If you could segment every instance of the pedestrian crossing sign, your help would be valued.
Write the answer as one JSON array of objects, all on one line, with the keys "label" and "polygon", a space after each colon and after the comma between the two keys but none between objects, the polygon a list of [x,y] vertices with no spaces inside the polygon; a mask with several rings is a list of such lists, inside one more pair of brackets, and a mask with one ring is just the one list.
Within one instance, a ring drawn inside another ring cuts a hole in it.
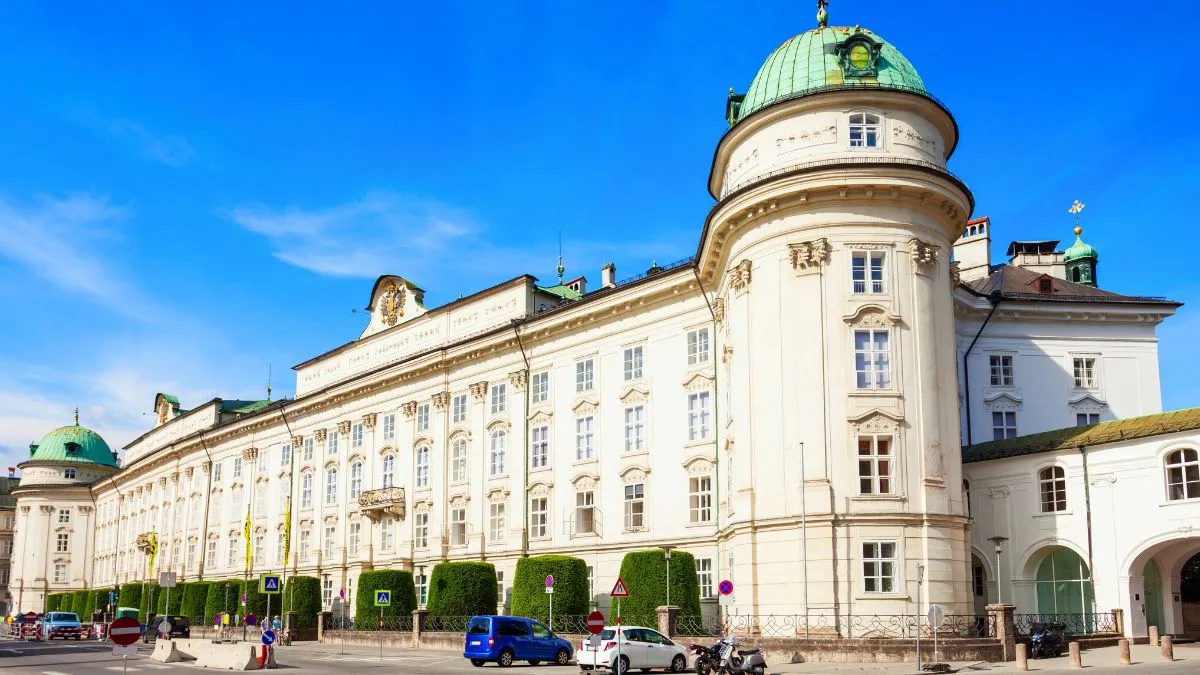
[{"label": "pedestrian crossing sign", "polygon": [[281,593],[281,577],[278,575],[262,575],[260,578],[259,592],[262,594],[277,594]]},{"label": "pedestrian crossing sign", "polygon": [[390,591],[386,590],[377,590],[375,593],[375,606],[382,607],[390,606]]}]

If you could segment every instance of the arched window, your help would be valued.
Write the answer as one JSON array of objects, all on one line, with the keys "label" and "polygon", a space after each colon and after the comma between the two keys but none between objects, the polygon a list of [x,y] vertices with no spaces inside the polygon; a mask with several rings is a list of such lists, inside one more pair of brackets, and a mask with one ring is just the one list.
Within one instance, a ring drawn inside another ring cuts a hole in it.
[{"label": "arched window", "polygon": [[1046,513],[1066,510],[1066,489],[1065,472],[1063,468],[1058,466],[1043,468],[1039,473],[1039,489],[1041,497],[1041,512]]},{"label": "arched window", "polygon": [[429,468],[430,450],[427,446],[423,446],[417,449],[416,458],[416,487],[427,487],[429,478]]},{"label": "arched window", "polygon": [[880,130],[880,118],[876,115],[864,113],[856,113],[849,116],[849,135],[851,148],[879,148]]},{"label": "arched window", "polygon": [[350,499],[357,500],[362,491],[363,470],[363,466],[361,462],[353,462],[350,468]]},{"label": "arched window", "polygon": [[490,475],[495,476],[503,475],[505,471],[505,459],[506,433],[500,429],[491,434],[490,443]]},{"label": "arched window", "polygon": [[335,505],[337,502],[337,494],[338,472],[336,469],[330,469],[326,475],[326,488],[325,503],[328,505]]},{"label": "arched window", "polygon": [[467,481],[467,441],[464,439],[455,440],[452,446],[451,467],[451,481],[457,483]]},{"label": "arched window", "polygon": [[1168,495],[1169,500],[1180,500],[1196,498],[1200,497],[1200,456],[1195,449],[1186,448],[1172,451],[1167,456],[1165,461]]},{"label": "arched window", "polygon": [[382,487],[386,488],[394,486],[394,478],[395,456],[390,454],[385,456],[383,460],[382,477]]},{"label": "arched window", "polygon": [[1079,555],[1066,548],[1057,547],[1040,562],[1037,572],[1036,581],[1037,613],[1042,614],[1072,614],[1083,615],[1084,621],[1090,624],[1093,620],[1090,613],[1094,600],[1093,584],[1088,566]]}]

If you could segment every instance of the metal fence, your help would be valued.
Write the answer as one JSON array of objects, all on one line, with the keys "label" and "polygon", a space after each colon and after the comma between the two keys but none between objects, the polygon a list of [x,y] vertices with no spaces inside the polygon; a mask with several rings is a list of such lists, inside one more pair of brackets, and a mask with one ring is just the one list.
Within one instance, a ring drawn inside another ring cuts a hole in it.
[{"label": "metal fence", "polygon": [[724,628],[733,634],[766,637],[849,638],[872,639],[915,639],[919,633],[922,638],[933,638],[935,631],[939,637],[980,638],[996,634],[988,616],[946,615],[941,625],[935,629],[924,615],[890,615],[814,614],[806,615],[732,615],[726,618]]},{"label": "metal fence", "polygon": [[688,637],[716,637],[724,635],[725,630],[724,622],[718,617],[688,616],[678,618],[676,625],[676,635]]},{"label": "metal fence", "polygon": [[373,616],[365,615],[357,618],[355,622],[355,630],[360,631],[376,631],[378,630],[389,631],[412,632],[413,628],[413,616],[409,615],[386,616],[382,617],[382,628],[380,628],[380,618],[377,614]]},{"label": "metal fence", "polygon": [[1070,635],[1115,635],[1120,633],[1120,627],[1117,626],[1114,612],[1100,612],[1095,613],[1035,614],[1014,614],[1014,622],[1017,634],[1024,636],[1030,636],[1036,624],[1058,623],[1063,625],[1065,634]]},{"label": "metal fence", "polygon": [[468,616],[456,616],[438,617],[430,616],[426,618],[425,630],[429,632],[450,632],[465,633],[469,622],[472,617]]}]

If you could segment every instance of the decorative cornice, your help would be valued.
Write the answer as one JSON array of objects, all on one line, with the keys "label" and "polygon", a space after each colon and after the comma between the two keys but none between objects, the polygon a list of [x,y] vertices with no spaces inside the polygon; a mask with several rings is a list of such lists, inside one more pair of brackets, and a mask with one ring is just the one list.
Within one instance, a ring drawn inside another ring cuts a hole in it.
[{"label": "decorative cornice", "polygon": [[790,261],[794,269],[800,274],[822,273],[824,268],[829,262],[832,248],[827,239],[819,238],[811,241],[789,244]]},{"label": "decorative cornice", "polygon": [[469,385],[469,390],[471,395],[476,402],[480,402],[484,401],[487,395],[488,387],[488,381],[480,381]]},{"label": "decorative cornice", "polygon": [[939,247],[916,238],[912,238],[909,242],[909,251],[911,264],[913,272],[926,276],[931,276],[936,268]]},{"label": "decorative cornice", "polygon": [[650,393],[648,390],[636,387],[629,387],[618,399],[626,405],[636,405],[646,403],[650,397]]},{"label": "decorative cornice", "polygon": [[853,312],[842,317],[844,322],[856,328],[888,328],[900,324],[900,317],[890,312],[882,306],[874,304],[866,304],[859,307]]},{"label": "decorative cornice", "polygon": [[752,262],[747,259],[743,259],[732,268],[729,272],[729,279],[730,287],[735,291],[741,291],[748,288],[752,279]]},{"label": "decorative cornice", "polygon": [[597,400],[585,399],[581,399],[575,403],[572,409],[576,416],[581,416],[594,415],[598,410],[599,403]]},{"label": "decorative cornice", "polygon": [[689,392],[705,391],[711,389],[714,379],[700,372],[689,374],[681,383],[685,390]]}]

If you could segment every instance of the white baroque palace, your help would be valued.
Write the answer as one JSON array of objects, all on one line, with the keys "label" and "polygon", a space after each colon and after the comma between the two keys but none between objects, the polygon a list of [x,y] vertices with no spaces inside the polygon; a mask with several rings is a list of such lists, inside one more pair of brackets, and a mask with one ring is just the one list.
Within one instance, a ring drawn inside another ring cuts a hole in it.
[{"label": "white baroque palace", "polygon": [[[19,485],[12,591],[17,609],[39,609],[47,593],[137,581],[171,568],[185,581],[282,571],[322,578],[326,604],[372,567],[411,568],[421,580],[441,560],[486,560],[496,565],[504,591],[521,556],[554,553],[582,556],[591,568],[594,598],[603,609],[624,553],[669,544],[695,554],[702,596],[715,612],[715,586],[725,577],[737,586],[732,610],[741,614],[912,615],[919,599],[958,615],[979,614],[987,600],[1017,601],[1020,612],[1124,608],[1137,629],[1146,562],[1161,554],[1158,596],[1166,627],[1183,630],[1178,567],[1200,548],[1200,479],[1194,473],[1200,415],[1152,441],[1128,442],[1104,430],[1128,417],[1161,414],[1155,327],[1180,305],[1096,288],[1097,253],[1081,241],[1064,253],[1055,242],[1013,242],[1009,264],[990,263],[991,222],[972,216],[972,193],[945,166],[959,139],[957,123],[896,49],[868,29],[823,27],[795,36],[772,54],[746,94],[728,96],[728,129],[716,148],[708,187],[716,200],[691,259],[619,283],[610,264],[593,290],[580,278],[547,287],[526,274],[440,307],[426,309],[421,288],[398,275],[381,276],[366,299],[371,319],[359,338],[298,365],[294,401],[208,401],[185,411],[170,394],[155,396],[156,426],[126,447],[123,465],[82,426],[64,427],[34,446]],[[1074,555],[1078,602],[1043,584],[1042,563],[1066,558]],[[1136,532],[1107,536],[1125,522],[1113,499],[1121,489],[1163,498],[1138,504]],[[1046,443],[1041,431],[1076,440],[1109,444],[1091,456],[1068,442]],[[1009,538],[997,574],[990,536]],[[1066,506],[1058,508],[1058,477],[1046,467],[1061,467]]]}]

